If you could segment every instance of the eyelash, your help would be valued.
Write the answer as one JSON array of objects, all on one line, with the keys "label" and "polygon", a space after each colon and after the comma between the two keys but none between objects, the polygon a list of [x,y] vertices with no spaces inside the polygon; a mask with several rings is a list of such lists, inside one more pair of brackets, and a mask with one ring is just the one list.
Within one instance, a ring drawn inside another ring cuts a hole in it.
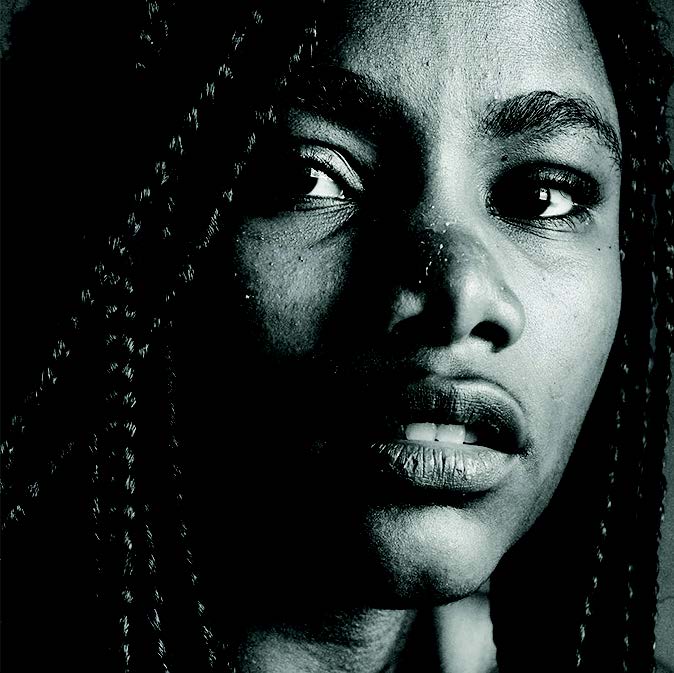
[{"label": "eyelash", "polygon": [[336,170],[334,166],[315,157],[309,160],[305,160],[304,165],[305,169],[314,169],[325,175],[329,178],[340,188],[344,195],[343,197],[324,197],[307,195],[302,198],[300,202],[306,206],[301,210],[310,210],[314,208],[322,208],[326,207],[324,202],[330,200],[337,200],[345,202],[352,202],[356,200],[358,190],[354,185],[350,184],[346,177]]},{"label": "eyelash", "polygon": [[[497,180],[486,199],[487,208],[492,215],[515,226],[532,230],[533,234],[548,231],[578,231],[586,224],[594,209],[601,201],[600,185],[595,179],[588,175],[567,167],[556,165],[539,166],[535,165],[525,165],[516,168]],[[536,188],[544,188],[566,194],[572,201],[571,211],[562,215],[520,217],[502,212],[498,203],[502,196],[509,195],[510,199]]]},{"label": "eyelash", "polygon": [[[286,212],[319,210],[353,204],[363,192],[363,186],[357,173],[351,169],[349,161],[335,150],[321,146],[304,146],[268,153],[256,160],[246,172],[239,187],[237,198],[244,202],[244,206],[268,215]],[[292,181],[315,177],[310,175],[311,170],[317,171],[331,179],[343,193],[343,197],[331,196],[314,196],[293,194]],[[278,181],[261,193],[257,182],[267,174]],[[262,168],[255,168],[258,163]]]}]

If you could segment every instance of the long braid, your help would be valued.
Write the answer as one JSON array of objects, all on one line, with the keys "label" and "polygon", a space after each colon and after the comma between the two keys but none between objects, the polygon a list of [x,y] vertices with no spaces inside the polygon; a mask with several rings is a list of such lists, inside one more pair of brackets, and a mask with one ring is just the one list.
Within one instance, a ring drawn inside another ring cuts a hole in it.
[{"label": "long braid", "polygon": [[[100,361],[100,351],[90,338],[100,324],[99,284],[103,281],[97,271],[83,270],[86,274],[85,287],[79,294],[71,316],[61,328],[62,332],[50,352],[50,360],[39,376],[39,383],[23,397],[21,412],[13,414],[3,428],[4,439],[0,446],[0,454],[2,459],[3,527],[15,521],[41,491],[40,485],[52,478],[73,449],[89,442],[84,428],[89,429],[86,418],[74,419],[73,409],[89,409],[88,400],[82,399],[81,390],[99,382],[98,372],[83,376],[73,363],[88,359],[96,367]],[[9,50],[4,71],[5,85],[18,91],[12,91],[16,100],[37,95],[38,88],[31,82],[45,83],[50,72],[41,59],[34,63],[26,52]],[[89,63],[61,48],[64,68],[71,67],[85,79],[93,72],[108,86],[111,80],[108,64],[103,61],[102,53],[107,45],[113,52],[113,47],[105,41],[94,49]],[[79,32],[80,47],[88,48],[95,39],[97,23],[101,21],[101,16],[92,17],[91,12],[76,2],[69,7],[54,10],[66,23],[81,11],[80,20],[91,21],[87,34]],[[119,12],[105,15],[104,20],[112,26],[124,25],[133,28],[138,18],[131,7]],[[22,21],[31,21],[31,11],[25,11],[26,18],[19,14],[14,20],[16,31],[21,36]],[[112,41],[115,51],[123,53],[124,36]],[[110,219],[102,218],[112,233],[118,228],[111,213]],[[92,231],[89,235],[92,247],[97,247],[99,239]],[[98,100],[90,88],[87,102]],[[86,203],[87,194],[84,190],[76,195]],[[99,160],[93,166],[100,172],[103,163]],[[126,60],[120,56],[119,67],[123,69]],[[46,88],[49,94],[54,85],[48,82]],[[49,17],[43,17],[45,25],[49,27]],[[21,127],[23,120],[11,118]],[[38,12],[39,2],[34,2],[34,9]],[[34,222],[28,222],[28,230],[33,228]],[[83,106],[82,112],[86,114],[90,111]],[[113,95],[118,90],[109,86]],[[71,400],[69,407],[64,400]]]},{"label": "long braid", "polygon": [[[134,567],[129,571],[136,575],[132,584],[135,588],[135,631],[129,635],[129,643],[135,646],[138,659],[132,670],[150,670],[155,662],[162,673],[169,673],[169,653],[167,649],[162,626],[164,603],[159,587],[155,528],[151,511],[152,499],[150,484],[153,477],[148,463],[162,453],[162,446],[156,451],[149,450],[154,443],[163,441],[165,436],[161,431],[161,423],[152,423],[153,428],[148,431],[148,418],[152,413],[150,395],[142,399],[138,415],[145,419],[145,430],[135,442],[144,449],[131,462],[127,462],[127,484],[134,479],[142,494],[137,500],[137,509],[134,517],[130,519],[124,532],[125,539],[133,533],[135,548]],[[175,5],[171,0],[167,0],[161,5],[155,0],[145,0],[146,26],[140,33],[138,54],[135,65],[142,78],[150,81],[160,68],[162,52],[169,38],[168,16]],[[158,231],[157,220],[164,216],[167,210],[162,198],[162,189],[166,182],[165,170],[161,164],[154,164],[149,183],[136,197],[137,208],[129,217],[129,246],[140,235],[155,241],[160,240],[163,232]],[[157,348],[152,335],[155,323],[149,320],[138,336],[143,335],[137,354],[138,364],[148,368],[147,358],[153,356]],[[142,280],[136,274],[136,285],[139,290]],[[136,383],[136,388],[141,391],[148,386]],[[127,587],[122,593],[126,597],[130,595]],[[135,465],[135,461],[142,461],[140,465]],[[143,227],[144,222],[151,225]]]},{"label": "long braid", "polygon": [[[154,632],[157,645],[155,653],[163,670],[167,670],[167,655],[175,660],[179,653],[167,654],[163,629],[160,617],[165,601],[156,584],[157,563],[160,557],[150,521],[144,520],[144,545],[147,549],[146,566],[149,576],[139,574],[140,569],[138,551],[141,546],[139,512],[149,515],[149,506],[134,508],[137,466],[132,444],[135,424],[129,420],[125,426],[131,434],[122,450],[123,460],[121,465],[127,504],[122,513],[125,519],[121,521],[120,541],[122,542],[124,562],[121,585],[123,602],[121,606],[122,646],[127,670],[146,670],[143,658],[134,663],[131,658],[134,650],[140,655],[144,639],[147,616]],[[128,219],[134,230],[130,232],[131,238],[143,233],[142,223],[146,220],[151,221],[170,213],[171,207],[170,195],[171,183],[167,162],[160,162],[154,165],[155,177],[154,184],[140,190],[137,196],[138,210]],[[133,340],[128,336],[133,326],[127,324],[125,345],[128,349],[126,364],[121,369],[122,373],[132,374],[134,357]],[[151,607],[148,616],[144,613],[141,606],[132,605],[144,587],[150,590]],[[141,353],[146,352],[152,341],[152,334],[161,324],[161,319],[154,318],[145,331]],[[179,157],[182,151],[182,142],[173,142],[169,145]],[[193,108],[187,120],[196,128],[197,119]],[[126,394],[123,398],[124,404],[131,406],[135,405],[135,399]],[[170,234],[165,220],[161,232],[161,238],[166,239]],[[112,416],[118,415],[124,409],[115,409]],[[150,454],[146,452],[146,456],[153,455],[154,460],[161,452]],[[146,235],[144,239],[151,241],[155,237]],[[110,446],[110,452],[114,453],[114,447]],[[146,40],[154,45],[154,41]]]},{"label": "long braid", "polygon": [[[204,255],[217,238],[229,203],[233,192],[231,187],[226,187],[216,196],[217,203],[206,219],[208,224],[203,235],[194,237],[186,259],[176,278],[176,290],[167,294],[167,302],[171,302],[178,293],[178,288],[189,284],[194,276],[194,269],[198,267],[198,258]],[[294,22],[299,29],[296,40],[291,33],[288,42],[290,57],[281,57],[281,62],[291,64],[287,67],[292,67],[298,62],[302,52],[315,38],[315,19],[310,12],[306,22]],[[241,158],[234,163],[232,172],[224,182],[225,185],[233,183],[244,165],[246,157],[254,146],[256,130],[251,130],[240,146]],[[228,642],[224,643],[224,649],[219,648],[218,653],[222,656],[217,660],[229,668],[233,668],[231,660],[234,655],[230,652],[231,646],[235,645],[234,634],[229,634]],[[272,108],[267,104],[266,109],[262,108],[253,112],[252,116],[257,126],[263,125],[273,118]],[[193,567],[194,561],[188,544],[187,527],[181,519],[180,524],[180,534],[183,541],[188,565]],[[206,647],[214,665],[211,628],[204,624],[202,630]],[[205,88],[213,100],[218,92],[218,82],[211,82]],[[275,75],[276,81],[272,88],[282,86],[288,71],[282,71],[280,75]],[[203,620],[205,609],[203,601],[197,599],[198,618]],[[178,480],[178,499],[182,501],[180,482],[180,471],[179,464],[175,465],[175,473]],[[198,578],[196,572],[192,570],[191,577],[193,589],[198,587]],[[203,161],[206,171],[211,170],[210,161]],[[219,74],[229,72],[225,67],[220,67]],[[248,79],[242,76],[242,82]],[[261,20],[258,14],[255,19]]]},{"label": "long braid", "polygon": [[[128,231],[111,234],[106,243],[107,251],[101,262],[96,265],[94,287],[82,292],[82,302],[86,308],[94,307],[98,315],[92,322],[96,324],[88,333],[103,334],[105,338],[99,358],[105,363],[103,388],[105,408],[101,417],[102,433],[91,440],[90,449],[94,456],[92,475],[96,486],[92,509],[97,539],[104,547],[98,557],[99,568],[107,577],[119,576],[121,598],[108,597],[115,605],[120,599],[124,606],[118,627],[122,633],[122,654],[127,671],[131,665],[129,634],[133,604],[136,599],[134,569],[141,545],[138,529],[142,508],[138,507],[136,465],[134,438],[136,427],[134,377],[138,359],[144,356],[148,345],[142,346],[136,353],[137,329],[129,243],[139,230],[138,211],[145,209],[151,193],[149,189],[141,189],[136,196],[136,211],[127,219]],[[30,397],[37,400],[38,409],[44,405],[44,384]],[[62,338],[53,357],[58,358],[69,353]],[[22,507],[20,503],[10,508],[9,519]],[[148,10],[151,17],[157,13],[155,3],[150,3]],[[47,371],[49,383],[55,380],[51,366]],[[77,328],[82,321],[81,316],[71,321]],[[27,446],[40,446],[33,436]],[[10,483],[18,483],[13,473]],[[52,458],[49,472],[54,473]],[[114,550],[121,546],[121,554]],[[11,459],[12,451],[6,453]]]},{"label": "long braid", "polygon": [[653,16],[647,16],[646,20],[649,37],[646,42],[649,46],[648,76],[644,78],[649,101],[653,101],[650,122],[654,132],[648,158],[650,182],[658,187],[651,205],[654,215],[654,234],[652,243],[655,333],[652,349],[650,379],[653,391],[646,417],[658,420],[644,428],[644,442],[649,449],[644,453],[642,472],[644,486],[640,490],[637,511],[641,512],[641,519],[636,529],[637,537],[635,548],[641,552],[635,563],[633,578],[635,586],[630,610],[634,613],[637,626],[632,637],[638,644],[627,666],[638,666],[640,652],[655,648],[654,633],[657,595],[658,547],[665,489],[664,466],[664,448],[667,438],[667,417],[672,341],[672,300],[674,289],[672,282],[672,241],[674,220],[672,216],[672,170],[669,160],[669,149],[666,137],[664,101],[674,73],[671,56],[665,51],[659,49],[658,26]]},{"label": "long braid", "polygon": [[[130,305],[133,291],[127,268],[120,273],[110,272],[106,264],[100,263],[98,267],[103,283],[108,282],[112,287],[113,302],[106,307],[106,318],[122,316],[123,320],[115,332],[109,333],[106,339],[108,349],[117,349],[108,368],[110,379],[108,402],[107,440],[102,449],[103,462],[113,460],[113,465],[109,475],[110,483],[106,522],[109,530],[110,522],[116,519],[118,523],[112,528],[112,548],[119,548],[121,567],[117,570],[108,564],[106,578],[118,576],[121,603],[114,598],[118,590],[112,586],[112,614],[120,614],[121,646],[125,670],[143,670],[142,659],[133,660],[140,655],[139,644],[143,642],[144,617],[138,605],[138,589],[144,585],[139,575],[139,551],[142,547],[139,531],[142,508],[137,506],[137,458],[133,449],[136,424],[129,413],[136,403],[135,394],[128,388],[127,383],[132,383],[135,367],[134,320],[136,312]],[[125,261],[128,242],[143,232],[142,223],[156,217],[162,188],[167,184],[164,165],[159,164],[154,167],[158,180],[155,184],[141,189],[136,196],[136,209],[128,219],[129,228],[126,244],[120,236],[111,240],[111,251],[120,253],[118,261]],[[162,668],[166,670],[166,650],[161,634],[160,615],[162,599],[154,583],[150,582],[150,588],[155,604],[149,619],[157,640],[157,651]],[[145,521],[144,538],[148,552],[147,565],[151,577],[155,575],[156,563],[154,538],[150,524]],[[143,340],[147,342],[138,351],[143,355],[149,346],[152,329],[160,325],[159,321],[153,321]],[[119,310],[120,296],[125,305]],[[119,436],[120,431],[127,436]]]},{"label": "long braid", "polygon": [[[655,367],[669,368],[669,348],[662,343],[669,337],[659,328],[656,339],[660,346],[652,357],[649,336],[642,331],[639,346],[625,356],[635,362],[639,353],[642,362],[639,380],[646,384],[635,405],[624,400],[621,406],[640,426],[641,436],[623,435],[620,461],[624,486],[613,491],[622,501],[622,514],[616,517],[617,528],[612,532],[613,538],[622,537],[622,544],[617,539],[612,543],[626,563],[626,576],[616,575],[614,592],[624,594],[622,643],[601,647],[599,638],[577,661],[590,671],[599,666],[606,667],[607,653],[622,645],[621,668],[626,671],[649,670],[653,667],[653,642],[657,564],[657,539],[662,503],[662,457],[665,441],[661,428],[666,412],[661,406],[667,395],[667,383],[654,376]],[[661,98],[668,88],[671,74],[663,78],[663,54],[657,53],[646,63],[633,63],[631,46],[638,39],[641,44],[659,45],[653,16],[641,7],[642,22],[635,22],[642,34],[621,41],[622,59],[614,57],[607,59],[617,75],[613,81],[625,81],[621,121],[629,132],[624,138],[626,153],[631,159],[624,176],[629,192],[624,200],[631,219],[624,227],[632,235],[638,231],[640,240],[635,247],[635,257],[648,261],[652,252],[669,237],[663,230],[671,228],[671,217],[655,221],[652,202],[666,198],[666,190],[651,168],[655,152],[648,139],[653,137],[653,125],[662,130],[665,110],[661,107],[651,117],[642,101],[654,100],[656,89]],[[662,312],[662,292],[655,293],[651,277],[663,266],[644,264],[642,272],[632,266],[629,272],[625,269],[626,285],[631,290],[624,298],[626,315],[643,329],[651,323],[651,306]],[[601,629],[610,634],[605,604],[611,599],[606,595],[595,598],[595,633],[599,635]],[[637,98],[642,102],[638,114],[632,101]],[[618,556],[614,555],[611,568],[618,568]],[[642,410],[642,417],[634,419],[636,409]],[[656,197],[651,196],[648,186],[654,186]],[[653,76],[659,72],[658,81]]]},{"label": "long braid", "polygon": [[[139,670],[147,666],[148,656],[139,645],[144,639],[132,635],[137,630],[144,632],[149,624],[157,642],[156,651],[162,671],[167,671],[165,647],[161,637],[160,611],[156,606],[148,618],[144,593],[156,594],[156,580],[154,570],[154,537],[147,515],[147,504],[143,502],[138,462],[142,455],[137,449],[139,443],[136,434],[139,422],[137,374],[150,347],[150,325],[141,325],[138,314],[140,310],[138,279],[134,269],[133,241],[151,220],[157,174],[152,182],[136,191],[133,209],[126,221],[126,229],[108,239],[110,262],[100,262],[96,270],[101,276],[101,284],[110,283],[110,299],[105,307],[106,346],[111,355],[106,399],[107,413],[99,454],[102,463],[111,463],[106,522],[107,534],[98,536],[108,542],[108,548],[101,551],[113,560],[108,564],[106,577],[117,578],[119,589],[112,583],[106,603],[114,616],[118,604],[121,654],[125,671]],[[145,3],[145,21],[139,33],[135,68],[144,76],[153,69],[167,35],[167,25],[158,3],[151,1]],[[142,573],[140,560],[145,555],[147,574]],[[94,499],[93,511],[100,511],[100,503]]]},{"label": "long braid", "polygon": [[[621,480],[613,485],[611,497],[621,503],[620,511],[615,513],[611,534],[611,545],[614,550],[611,566],[598,569],[612,584],[606,586],[603,594],[596,594],[594,622],[595,642],[586,653],[585,669],[590,670],[597,665],[601,650],[608,650],[615,658],[615,665],[628,671],[628,659],[635,616],[629,608],[634,594],[633,538],[639,525],[638,503],[641,489],[641,476],[649,447],[646,432],[650,420],[647,413],[651,391],[649,376],[653,295],[651,266],[643,262],[652,246],[654,232],[648,191],[647,164],[640,147],[644,141],[633,99],[634,94],[626,85],[623,109],[618,111],[623,126],[627,131],[623,139],[625,152],[629,160],[624,164],[623,181],[625,188],[623,192],[628,218],[623,224],[623,251],[625,256],[623,271],[628,292],[623,294],[623,311],[627,328],[632,334],[632,353],[625,351],[623,358],[627,362],[631,359],[633,368],[638,364],[632,380],[624,380],[623,385],[633,391],[633,402],[623,394],[621,402],[622,414],[630,420],[630,433],[623,433],[618,457]],[[616,633],[614,642],[608,641],[599,630]],[[613,614],[617,617],[612,629],[605,626]],[[627,82],[638,81],[634,67],[632,77],[626,77]],[[614,603],[608,611],[605,606],[610,601]],[[635,408],[640,410],[640,415],[634,413]]]},{"label": "long braid", "polygon": [[[634,173],[626,175],[634,193],[630,209],[646,214],[638,230],[649,234],[640,247],[642,260],[653,259],[653,265],[644,265],[652,279],[642,296],[632,292],[630,297],[649,309],[649,316],[642,315],[642,325],[650,321],[651,306],[656,306],[656,345],[653,352],[649,343],[638,350],[648,367],[643,379],[646,383],[644,399],[638,408],[644,410],[641,435],[633,450],[625,450],[623,459],[626,485],[632,478],[636,488],[634,503],[624,513],[621,533],[625,540],[625,555],[628,560],[626,590],[623,670],[630,671],[652,665],[652,657],[657,579],[657,543],[664,490],[662,460],[666,438],[662,428],[666,418],[667,381],[657,375],[657,370],[668,371],[670,354],[667,335],[658,323],[657,314],[663,310],[662,285],[657,281],[658,270],[664,268],[656,257],[659,246],[671,236],[671,217],[655,217],[653,203],[660,204],[667,198],[666,189],[659,174],[661,170],[652,138],[664,129],[664,107],[660,104],[671,80],[671,67],[668,55],[660,51],[656,25],[653,15],[642,9],[639,40],[641,44],[651,45],[646,62],[630,64],[631,52],[624,40],[621,45],[624,60],[618,76],[624,78],[626,72],[634,72],[624,96],[628,102],[623,113],[625,126],[634,130],[640,142],[634,142],[627,153],[633,158]],[[639,115],[629,103],[630,98],[642,100]],[[652,112],[644,103],[653,100]],[[648,185],[655,186],[654,196],[649,192]],[[628,286],[633,283],[633,277],[629,275]],[[618,61],[610,59],[614,68]],[[621,496],[626,504],[625,492]]]},{"label": "long braid", "polygon": [[[133,409],[136,399],[133,386],[136,312],[128,251],[123,235],[113,231],[107,240],[105,254],[95,268],[92,286],[81,293],[83,311],[69,322],[75,328],[80,347],[84,344],[94,355],[93,362],[103,362],[104,370],[94,386],[82,385],[91,382],[86,378],[72,382],[72,376],[62,375],[59,379],[71,387],[63,395],[62,384],[58,393],[65,401],[52,404],[58,413],[49,415],[50,399],[45,400],[46,392],[44,384],[31,395],[37,412],[32,420],[39,432],[23,442],[23,460],[32,454],[27,448],[45,450],[48,445],[43,444],[47,433],[54,430],[51,423],[68,403],[74,408],[90,409],[79,390],[100,389],[104,396],[102,414],[94,414],[102,425],[101,431],[94,434],[85,441],[94,457],[92,476],[95,486],[102,487],[94,496],[92,511],[98,545],[97,565],[111,577],[119,576],[121,585],[120,600],[127,606],[116,628],[121,631],[121,653],[111,649],[109,655],[115,658],[119,655],[126,671],[131,669],[128,636],[129,620],[128,609],[133,601],[132,575],[135,558],[134,541],[130,531],[136,515],[134,435],[136,426]],[[67,338],[61,338],[53,356],[58,363],[69,351]],[[61,422],[66,427],[78,428],[70,414],[65,414]],[[49,457],[50,474],[54,474],[56,461],[64,455],[62,450],[55,458]],[[54,432],[50,442],[59,447],[59,435]],[[4,478],[17,484],[16,473],[11,473]],[[114,550],[120,541],[124,549],[119,557]],[[12,503],[9,519],[21,505]],[[107,595],[99,595],[100,600],[118,602]],[[52,383],[56,381],[50,366],[47,370]],[[78,392],[74,398],[66,393]],[[64,445],[72,448],[72,440]],[[96,335],[104,337],[102,343]],[[114,660],[106,663],[114,666]]]},{"label": "long braid", "polygon": [[[202,624],[202,632],[208,653],[209,663],[213,664],[213,657],[212,634],[209,626]],[[170,144],[172,148],[177,149],[179,154],[182,154],[184,148],[188,143],[184,130],[179,136],[175,136]],[[191,109],[188,115],[188,122],[193,126],[192,131],[197,130],[201,113],[196,107]],[[178,279],[185,281],[191,280],[192,274],[191,269],[186,273],[184,265]],[[198,617],[203,618],[204,609],[202,601],[197,600],[195,604],[197,607]],[[267,120],[272,117],[270,111],[257,115],[257,120]],[[175,292],[168,291],[164,296],[165,302],[170,303],[175,295]],[[254,136],[250,136],[244,148],[247,153],[252,147]],[[185,525],[179,522],[180,538],[184,540],[185,536]],[[189,548],[185,548],[186,558],[191,565],[191,555]],[[226,67],[221,67],[218,73],[227,75],[230,70]],[[212,95],[216,88],[213,84],[206,88]],[[192,586],[196,584],[196,576],[192,571],[191,576]],[[165,171],[167,162],[161,162],[161,168]],[[196,247],[203,248],[208,244],[201,243]],[[214,216],[208,221],[211,226],[214,222]],[[163,179],[162,185],[166,184],[169,180]],[[240,40],[235,40],[235,45],[240,44]],[[259,15],[254,16],[255,20],[259,20]],[[213,234],[212,228],[207,239]],[[313,31],[309,31],[309,36],[313,35]],[[172,233],[167,232],[167,239]],[[237,167],[243,165],[238,162]],[[180,492],[177,499],[181,499]]]},{"label": "long braid", "polygon": [[[624,298],[613,363],[617,370],[618,402],[608,444],[610,456],[604,490],[605,496],[597,527],[591,576],[583,604],[582,616],[579,623],[575,665],[578,670],[592,669],[596,664],[591,662],[596,651],[597,623],[605,624],[617,615],[628,614],[623,608],[626,598],[620,588],[624,583],[622,573],[628,571],[618,560],[622,554],[616,532],[631,515],[629,506],[625,501],[625,493],[629,492],[630,472],[627,462],[638,464],[634,451],[626,452],[625,447],[635,444],[638,439],[637,431],[644,419],[636,419],[629,410],[644,408],[643,400],[648,394],[646,382],[648,362],[637,362],[632,353],[642,353],[647,345],[650,331],[644,324],[646,302],[642,301],[645,275],[640,251],[647,248],[643,245],[644,232],[648,230],[648,221],[644,221],[643,201],[640,197],[640,181],[635,178],[640,166],[638,162],[631,161],[623,176],[623,203],[632,204],[626,209],[628,218],[623,218],[621,230],[621,249],[622,271],[628,285],[635,289]],[[612,665],[607,661],[610,657],[619,658],[622,642],[608,644],[603,664],[609,671]],[[638,143],[637,132],[628,125],[632,137],[623,137],[625,155],[632,157],[631,151]],[[600,607],[607,599],[612,603],[610,612]],[[617,633],[615,629],[605,629],[606,634]]]},{"label": "long braid", "polygon": [[[623,612],[625,618],[622,641],[611,647],[599,645],[600,640],[583,650],[581,641],[577,663],[588,670],[607,666],[608,653],[622,645],[621,668],[626,671],[651,669],[655,599],[652,587],[656,586],[657,548],[652,549],[652,540],[657,540],[657,529],[660,517],[655,521],[648,500],[653,498],[661,502],[663,491],[658,485],[662,468],[660,457],[664,448],[665,438],[653,431],[651,419],[663,419],[661,407],[654,413],[656,395],[661,401],[666,395],[666,386],[656,381],[650,371],[652,359],[668,367],[668,356],[651,358],[647,335],[642,332],[638,348],[626,356],[636,362],[635,354],[640,353],[642,364],[640,378],[646,385],[636,404],[630,405],[624,398],[621,407],[634,418],[635,409],[642,410],[640,437],[623,436],[620,460],[624,486],[613,490],[622,503],[622,514],[616,518],[617,528],[611,535],[624,538],[622,544],[616,540],[613,544],[626,563],[626,576],[617,575],[615,591],[625,595]],[[632,222],[623,224],[628,231],[641,233],[641,243],[635,246],[635,255],[642,260],[649,260],[651,251],[657,246],[662,235],[656,228],[648,185],[658,184],[649,171],[651,150],[646,139],[653,136],[652,126],[656,119],[648,116],[642,105],[638,114],[631,100],[653,100],[653,90],[640,92],[639,80],[644,79],[648,87],[654,87],[654,81],[641,72],[652,73],[657,64],[654,60],[646,64],[629,64],[631,50],[623,39],[621,46],[624,55],[621,63],[613,58],[607,59],[625,82],[624,99],[626,103],[621,115],[622,122],[630,132],[624,139],[627,154],[631,159],[624,176],[629,192],[625,200]],[[638,282],[635,276],[638,269],[625,270],[626,285],[631,291],[625,298],[625,313],[633,317],[634,323],[644,326],[651,323],[650,311],[657,298],[649,278],[658,267],[644,266]],[[601,605],[611,599],[607,596],[597,595],[594,600],[594,632],[598,634],[602,628],[609,634],[606,608]],[[656,35],[641,36],[642,43],[659,44]],[[651,16],[643,12],[646,28],[655,31]],[[671,219],[660,222],[660,229],[671,226]],[[614,555],[611,568],[618,568],[618,556]],[[660,124],[664,122],[664,110],[659,110]],[[650,642],[643,643],[644,636],[650,636]],[[627,497],[631,492],[634,499],[632,504]],[[665,90],[669,84],[657,84]],[[651,546],[651,553],[643,551]]]}]

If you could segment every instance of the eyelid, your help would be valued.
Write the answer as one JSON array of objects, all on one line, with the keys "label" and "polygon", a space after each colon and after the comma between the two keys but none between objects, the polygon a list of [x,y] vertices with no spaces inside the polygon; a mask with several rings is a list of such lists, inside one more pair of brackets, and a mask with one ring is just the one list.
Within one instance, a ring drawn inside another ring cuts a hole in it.
[{"label": "eyelid", "polygon": [[545,185],[557,190],[566,192],[572,197],[580,195],[581,201],[573,201],[578,205],[593,207],[599,204],[604,198],[601,182],[589,174],[571,167],[557,164],[523,164],[501,171],[492,182],[485,195],[485,202],[489,202],[496,188],[501,188],[512,183],[514,188],[524,183]]},{"label": "eyelid", "polygon": [[[485,203],[489,212],[503,221],[536,234],[545,231],[581,230],[590,220],[593,211],[604,199],[601,182],[588,173],[566,165],[535,162],[509,167],[499,173],[485,195]],[[517,196],[519,190],[523,193],[529,185],[539,185],[568,194],[574,204],[571,211],[561,215],[543,216],[502,212],[497,202],[504,194]]]},{"label": "eyelid", "polygon": [[359,174],[352,166],[353,161],[349,161],[345,154],[335,148],[313,143],[299,143],[291,145],[288,151],[292,158],[310,162],[315,167],[322,171],[337,182],[348,191],[348,196],[357,196],[363,193],[365,187]]}]

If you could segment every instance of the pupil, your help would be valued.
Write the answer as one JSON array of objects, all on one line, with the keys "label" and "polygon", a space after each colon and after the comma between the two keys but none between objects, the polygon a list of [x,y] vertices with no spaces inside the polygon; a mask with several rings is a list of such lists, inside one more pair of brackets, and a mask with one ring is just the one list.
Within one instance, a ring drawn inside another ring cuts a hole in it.
[{"label": "pupil", "polygon": [[543,187],[534,189],[531,200],[527,199],[526,214],[530,216],[537,216],[542,214],[549,206],[551,201],[550,194],[550,189]]},{"label": "pupil", "polygon": [[310,193],[316,186],[318,182],[318,178],[312,175],[312,168],[301,168],[288,177],[288,182],[289,192],[294,196],[304,196]]},{"label": "pupil", "polygon": [[496,189],[493,202],[500,214],[507,217],[522,218],[536,218],[542,215],[550,206],[552,201],[550,188],[537,184],[517,185],[506,181]]}]

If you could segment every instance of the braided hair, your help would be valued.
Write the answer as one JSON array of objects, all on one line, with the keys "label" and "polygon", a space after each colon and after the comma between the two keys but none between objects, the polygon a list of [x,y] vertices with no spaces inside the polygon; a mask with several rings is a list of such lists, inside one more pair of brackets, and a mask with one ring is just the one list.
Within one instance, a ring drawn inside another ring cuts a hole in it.
[{"label": "braided hair", "polygon": [[[62,296],[74,297],[56,344],[45,344],[38,334],[53,332],[58,313],[27,317],[22,335],[6,343],[7,416],[2,447],[2,483],[7,612],[4,658],[23,662],[16,670],[38,670],[61,657],[67,670],[208,671],[230,666],[234,628],[213,617],[192,551],[176,425],[173,329],[180,300],[219,239],[236,183],[260,132],[275,122],[274,102],[295,68],[311,58],[319,23],[320,1],[235,3],[224,11],[218,3],[151,0],[113,5],[104,12],[80,1],[65,7],[35,0],[14,21],[4,71],[7,105],[4,122],[19,133],[5,147],[13,166],[5,207],[18,236],[45,241],[34,262],[51,286],[25,290],[21,307],[8,304],[8,319],[18,320],[37,293],[47,293],[46,306]],[[624,156],[621,208],[622,311],[617,335],[602,381],[559,490],[533,530],[507,554],[492,578],[492,618],[501,672],[550,669],[549,651],[562,671],[653,671],[658,542],[665,486],[663,466],[674,315],[673,173],[666,136],[665,100],[672,76],[672,61],[659,39],[660,24],[645,0],[624,3],[608,21],[598,0],[583,2],[602,51],[619,112]],[[34,367],[25,357],[42,351],[48,361],[32,391],[20,387]],[[62,176],[57,162],[64,155],[80,168]],[[94,145],[69,143],[74,134],[102,139]],[[28,273],[11,262],[7,270],[30,285]],[[39,197],[35,199],[35,166],[40,165]],[[72,259],[72,268],[62,270],[60,259]],[[87,269],[93,249],[98,262]],[[52,212],[66,213],[56,223]]]}]

